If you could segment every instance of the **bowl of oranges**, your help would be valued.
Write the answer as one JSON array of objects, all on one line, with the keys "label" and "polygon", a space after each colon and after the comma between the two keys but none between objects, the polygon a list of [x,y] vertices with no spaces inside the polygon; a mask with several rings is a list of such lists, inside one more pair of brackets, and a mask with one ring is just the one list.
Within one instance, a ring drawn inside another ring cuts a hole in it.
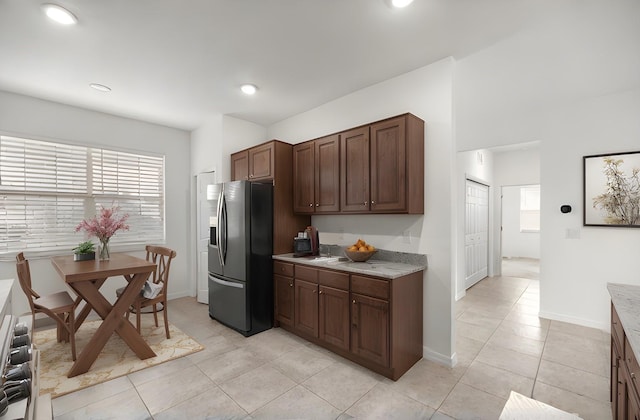
[{"label": "bowl of oranges", "polygon": [[371,245],[360,239],[356,243],[350,246],[345,249],[345,254],[351,261],[356,262],[364,262],[371,258],[377,251],[375,247]]}]

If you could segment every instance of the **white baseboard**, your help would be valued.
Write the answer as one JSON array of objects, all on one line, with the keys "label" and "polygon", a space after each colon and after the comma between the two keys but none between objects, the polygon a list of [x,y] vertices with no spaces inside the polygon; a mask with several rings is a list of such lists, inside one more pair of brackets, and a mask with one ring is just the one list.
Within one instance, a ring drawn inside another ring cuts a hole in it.
[{"label": "white baseboard", "polygon": [[434,351],[423,345],[423,358],[443,365],[447,367],[454,367],[457,363],[457,356],[455,352],[452,356],[447,356],[443,354]]},{"label": "white baseboard", "polygon": [[547,319],[569,323],[587,327],[599,329],[610,333],[610,325],[607,323],[594,322],[594,321],[576,317],[569,316],[552,312],[539,311],[539,317]]},{"label": "white baseboard", "polygon": [[456,302],[460,300],[461,299],[466,296],[466,290],[462,290],[464,291],[457,292],[455,296],[455,300]]}]

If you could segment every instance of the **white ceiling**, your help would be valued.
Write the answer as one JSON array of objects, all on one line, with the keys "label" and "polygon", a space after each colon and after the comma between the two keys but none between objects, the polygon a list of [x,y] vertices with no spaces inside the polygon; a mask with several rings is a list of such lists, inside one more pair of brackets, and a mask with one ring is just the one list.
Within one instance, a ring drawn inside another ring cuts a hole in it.
[{"label": "white ceiling", "polygon": [[[56,24],[45,17],[40,7],[46,0],[0,0],[0,90],[8,91],[188,130],[198,128],[209,115],[225,114],[266,126],[349,93],[450,56],[461,58],[501,40],[557,11],[557,0],[417,0],[406,9],[391,9],[385,0],[65,0],[56,1],[78,16],[78,25],[68,27]],[[259,85],[259,92],[251,98],[240,93],[239,86],[247,82]],[[103,94],[88,87],[93,82],[111,86],[112,92]]]}]

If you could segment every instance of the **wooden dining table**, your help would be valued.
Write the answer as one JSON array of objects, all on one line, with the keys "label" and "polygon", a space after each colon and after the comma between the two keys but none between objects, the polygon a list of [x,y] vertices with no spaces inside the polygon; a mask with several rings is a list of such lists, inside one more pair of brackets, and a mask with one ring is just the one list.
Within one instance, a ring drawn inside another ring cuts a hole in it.
[{"label": "wooden dining table", "polygon": [[[114,332],[118,334],[122,339],[141,360],[157,356],[126,317],[127,310],[132,305],[142,289],[145,282],[156,268],[154,263],[124,253],[112,253],[109,260],[74,261],[73,256],[61,256],[51,258],[52,265],[67,284],[78,296],[77,302],[82,308],[76,319],[76,331],[89,315],[92,309],[101,317],[103,321],[88,343],[81,351],[67,375],[71,377],[87,373]],[[123,292],[113,305],[107,299],[99,290],[107,279],[122,276],[127,280],[127,284]]]}]

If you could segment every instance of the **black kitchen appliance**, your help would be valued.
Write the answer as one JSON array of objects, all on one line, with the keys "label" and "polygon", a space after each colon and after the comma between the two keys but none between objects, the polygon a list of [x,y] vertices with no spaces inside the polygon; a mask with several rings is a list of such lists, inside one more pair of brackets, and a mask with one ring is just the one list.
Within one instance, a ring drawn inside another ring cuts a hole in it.
[{"label": "black kitchen appliance", "polygon": [[300,232],[298,237],[294,238],[294,257],[313,256],[319,255],[319,237],[318,232],[316,228],[312,226],[308,226],[304,232]]},{"label": "black kitchen appliance", "polygon": [[211,186],[211,194],[207,198],[215,201],[216,214],[210,219],[210,239],[208,247],[208,262],[209,316],[245,335],[249,336],[271,328],[273,320],[273,287],[272,266],[273,232],[273,185],[244,181],[234,181]]}]

